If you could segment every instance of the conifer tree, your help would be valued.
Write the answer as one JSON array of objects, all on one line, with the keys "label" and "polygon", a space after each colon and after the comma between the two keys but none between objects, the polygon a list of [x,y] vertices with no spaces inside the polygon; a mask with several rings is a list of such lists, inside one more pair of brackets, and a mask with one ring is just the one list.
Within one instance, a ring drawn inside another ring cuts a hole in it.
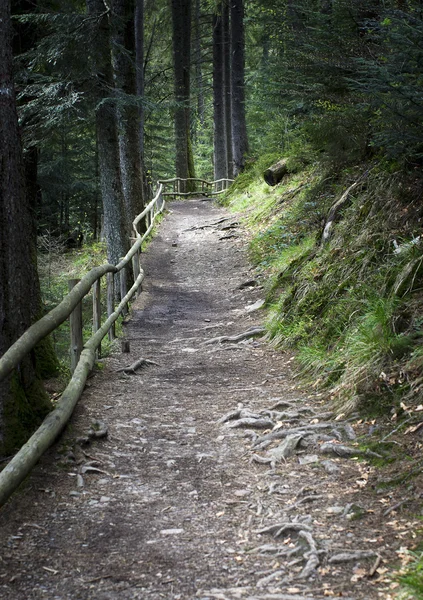
[{"label": "conifer tree", "polygon": [[[0,356],[14,343],[39,315],[41,309],[38,277],[37,273],[34,230],[28,193],[26,193],[24,164],[18,126],[15,92],[12,73],[12,32],[10,10],[10,0],[0,0],[0,282]],[[42,385],[35,352],[23,360],[16,372],[0,383],[0,455],[9,452],[24,442],[37,423],[49,410],[50,405]]]},{"label": "conifer tree", "polygon": [[[194,164],[191,137],[190,106],[191,33],[191,0],[172,0],[173,50],[174,74],[175,116],[176,170],[176,176],[185,179],[195,177]],[[187,186],[183,191],[188,191],[193,188],[189,182]]]}]

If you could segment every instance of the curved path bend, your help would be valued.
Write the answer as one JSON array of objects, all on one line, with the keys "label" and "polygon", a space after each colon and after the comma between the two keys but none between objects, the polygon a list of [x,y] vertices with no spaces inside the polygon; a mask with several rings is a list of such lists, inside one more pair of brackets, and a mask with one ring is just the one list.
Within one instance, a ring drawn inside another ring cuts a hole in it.
[{"label": "curved path bend", "polygon": [[[9,600],[113,600],[140,599],[297,600],[339,597],[357,600],[379,598],[380,577],[370,573],[376,561],[389,561],[400,542],[398,520],[395,531],[381,529],[380,518],[364,488],[371,468],[352,461],[333,460],[334,468],[326,470],[308,449],[274,464],[252,462],[251,439],[261,431],[230,427],[217,421],[239,405],[253,413],[277,405],[303,407],[303,413],[292,414],[291,427],[309,410],[320,413],[320,398],[300,392],[290,373],[290,357],[276,351],[258,337],[238,341],[203,343],[219,336],[234,336],[261,324],[262,316],[255,308],[264,294],[260,286],[246,285],[252,277],[246,257],[246,247],[232,216],[209,201],[174,202],[143,260],[146,273],[145,287],[123,332],[130,345],[130,354],[116,353],[104,361],[104,368],[91,378],[64,437],[45,457],[0,514],[0,597]],[[109,435],[86,446],[75,442],[97,418],[106,423]],[[118,370],[142,357],[154,362],[130,376]],[[337,563],[329,558],[350,551],[370,551],[369,556]],[[347,518],[352,505],[360,505],[355,518]],[[275,525],[269,533],[258,533]],[[264,450],[254,454],[263,459]]]}]

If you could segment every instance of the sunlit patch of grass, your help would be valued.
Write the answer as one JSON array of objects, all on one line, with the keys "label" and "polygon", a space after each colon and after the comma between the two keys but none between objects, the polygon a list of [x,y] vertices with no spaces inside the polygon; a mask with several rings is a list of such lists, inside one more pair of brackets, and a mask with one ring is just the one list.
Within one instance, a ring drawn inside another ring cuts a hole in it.
[{"label": "sunlit patch of grass", "polygon": [[412,552],[408,551],[404,551],[399,555],[403,563],[403,566],[399,572],[398,580],[401,586],[401,590],[396,596],[396,600],[423,600],[423,552],[420,547],[420,550]]}]

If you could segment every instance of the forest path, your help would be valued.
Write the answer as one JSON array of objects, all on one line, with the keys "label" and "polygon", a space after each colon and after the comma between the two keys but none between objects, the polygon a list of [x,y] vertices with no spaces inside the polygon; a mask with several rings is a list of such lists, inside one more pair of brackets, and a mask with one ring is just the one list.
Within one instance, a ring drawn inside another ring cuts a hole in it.
[{"label": "forest path", "polygon": [[[203,343],[220,335],[237,335],[261,323],[260,311],[251,310],[264,293],[258,286],[243,286],[251,277],[245,253],[245,243],[237,232],[235,218],[209,201],[174,202],[143,260],[146,273],[145,287],[124,330],[132,353],[115,355],[105,360],[104,369],[91,378],[63,439],[45,456],[23,486],[0,513],[0,597],[10,600],[49,599],[60,600],[199,599],[206,600],[322,599],[330,596],[367,600],[379,598],[377,584],[369,573],[381,560],[392,560],[401,542],[401,518],[390,528],[382,514],[385,504],[375,506],[374,494],[366,493],[366,485],[375,475],[366,462],[336,459],[324,470],[323,460],[308,449],[273,465],[251,463],[251,440],[240,430],[217,421],[241,403],[257,424],[257,412],[278,403],[288,409],[285,423],[297,423],[324,410],[318,395],[300,393],[290,374],[290,358],[255,337],[228,343]],[[74,442],[98,418],[108,425],[108,436],[83,447]],[[141,357],[157,362],[129,376],[117,370]],[[340,562],[331,562],[331,556],[360,550],[363,554]],[[310,428],[323,417],[309,418]],[[257,533],[270,526],[278,526],[267,533]]]}]

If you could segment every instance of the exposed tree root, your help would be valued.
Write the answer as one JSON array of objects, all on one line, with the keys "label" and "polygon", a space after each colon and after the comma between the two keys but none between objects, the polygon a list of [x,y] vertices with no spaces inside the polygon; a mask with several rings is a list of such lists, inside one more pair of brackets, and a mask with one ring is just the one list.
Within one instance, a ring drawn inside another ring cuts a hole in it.
[{"label": "exposed tree root", "polygon": [[273,420],[278,421],[286,420],[290,422],[297,420],[303,419],[306,413],[310,413],[312,409],[308,409],[298,408],[300,409],[287,410],[282,412],[273,410],[262,410],[260,414],[266,415],[273,419]]},{"label": "exposed tree root", "polygon": [[253,447],[259,448],[264,448],[274,441],[277,440],[286,438],[288,435],[301,433],[303,437],[309,433],[311,434],[315,432],[320,430],[331,429],[333,428],[333,423],[315,423],[317,424],[307,425],[289,429],[278,429],[262,436],[253,444]]},{"label": "exposed tree root", "polygon": [[299,532],[299,536],[306,541],[310,549],[309,552],[305,553],[304,557],[307,561],[306,565],[302,571],[299,576],[300,579],[307,579],[313,574],[320,563],[317,547],[314,539],[312,535],[309,531],[303,530]]},{"label": "exposed tree root", "polygon": [[246,428],[267,429],[274,427],[274,422],[268,419],[262,418],[246,417],[232,422],[228,424],[228,428],[234,429],[235,428]]},{"label": "exposed tree root", "polygon": [[273,537],[277,538],[290,533],[294,532],[298,534],[298,538],[305,541],[309,549],[306,553],[302,544],[300,543],[293,548],[288,549],[284,548],[279,548],[273,545],[264,545],[255,549],[254,552],[261,553],[270,553],[279,556],[289,557],[300,553],[304,554],[302,558],[295,562],[295,564],[307,560],[306,564],[298,577],[300,579],[306,579],[313,575],[316,569],[320,565],[319,553],[317,546],[312,534],[312,528],[304,523],[290,522],[292,523],[282,523],[274,525],[258,531],[259,534],[270,533]]},{"label": "exposed tree root", "polygon": [[328,559],[329,564],[341,564],[341,563],[372,558],[377,556],[376,552],[370,550],[368,551],[359,551],[347,552],[334,555]]},{"label": "exposed tree root", "polygon": [[218,420],[218,423],[225,423],[237,419],[251,418],[256,419],[260,419],[261,415],[257,413],[253,413],[248,409],[243,408],[241,404],[237,409],[230,412],[225,415]]},{"label": "exposed tree root", "polygon": [[225,225],[220,228],[222,232],[223,231],[238,228],[239,226],[239,222],[237,221],[233,221],[233,222],[227,225]]},{"label": "exposed tree root", "polygon": [[262,578],[257,581],[257,587],[264,587],[271,583],[275,580],[281,579],[282,577],[286,576],[286,572],[285,569],[279,569],[281,570],[273,571],[268,575],[267,576]]},{"label": "exposed tree root", "polygon": [[362,450],[358,448],[354,448],[337,443],[329,442],[325,442],[320,448],[320,452],[323,454],[332,454],[343,458],[347,458],[360,456],[364,456],[382,459],[384,457],[377,453],[373,452],[369,450]]},{"label": "exposed tree root", "polygon": [[290,558],[295,555],[301,552],[302,548],[300,544],[298,544],[293,548],[288,548],[278,545],[270,544],[266,544],[255,548],[250,552],[261,554],[271,554],[277,557],[281,557]]},{"label": "exposed tree root", "polygon": [[266,464],[270,463],[272,469],[274,469],[277,462],[284,460],[288,457],[292,455],[303,437],[304,436],[300,433],[288,435],[282,443],[277,447],[273,449],[268,452],[268,457],[260,457],[254,453],[251,460],[258,463]]},{"label": "exposed tree root", "polygon": [[219,240],[234,239],[239,237],[238,235],[234,233],[230,233],[230,234],[219,237]]},{"label": "exposed tree root", "polygon": [[259,285],[257,280],[253,279],[250,279],[240,284],[237,288],[238,290],[242,290],[246,288],[253,287]]},{"label": "exposed tree root", "polygon": [[76,439],[76,443],[80,445],[88,445],[93,439],[97,439],[102,438],[107,436],[108,432],[108,427],[103,421],[99,420],[94,420],[91,424],[86,436],[82,436]]},{"label": "exposed tree root", "polygon": [[299,506],[303,504],[316,501],[321,500],[325,498],[325,496],[321,494],[316,494],[312,495],[308,495],[301,498],[296,502],[292,505],[287,508],[287,512],[295,509]]},{"label": "exposed tree root", "polygon": [[142,358],[140,358],[130,365],[127,366],[116,370],[117,373],[122,372],[128,375],[135,375],[137,370],[142,367],[145,366],[152,366],[150,365],[160,366],[155,362],[148,359]]},{"label": "exposed tree root", "polygon": [[207,228],[211,228],[222,223],[226,221],[231,220],[232,217],[224,217],[216,221],[209,223],[204,224],[206,225],[200,226],[194,226],[183,231],[186,231],[184,232],[193,231],[198,231],[203,230]]},{"label": "exposed tree root", "polygon": [[311,532],[312,528],[306,524],[297,522],[286,522],[272,525],[256,532],[259,534],[271,534],[275,538],[281,537],[284,534],[291,532],[298,532],[302,531]]},{"label": "exposed tree root", "polygon": [[240,334],[233,336],[221,336],[204,341],[202,345],[207,345],[228,342],[236,343],[250,338],[255,337],[262,335],[265,331],[265,327],[254,327]]}]

